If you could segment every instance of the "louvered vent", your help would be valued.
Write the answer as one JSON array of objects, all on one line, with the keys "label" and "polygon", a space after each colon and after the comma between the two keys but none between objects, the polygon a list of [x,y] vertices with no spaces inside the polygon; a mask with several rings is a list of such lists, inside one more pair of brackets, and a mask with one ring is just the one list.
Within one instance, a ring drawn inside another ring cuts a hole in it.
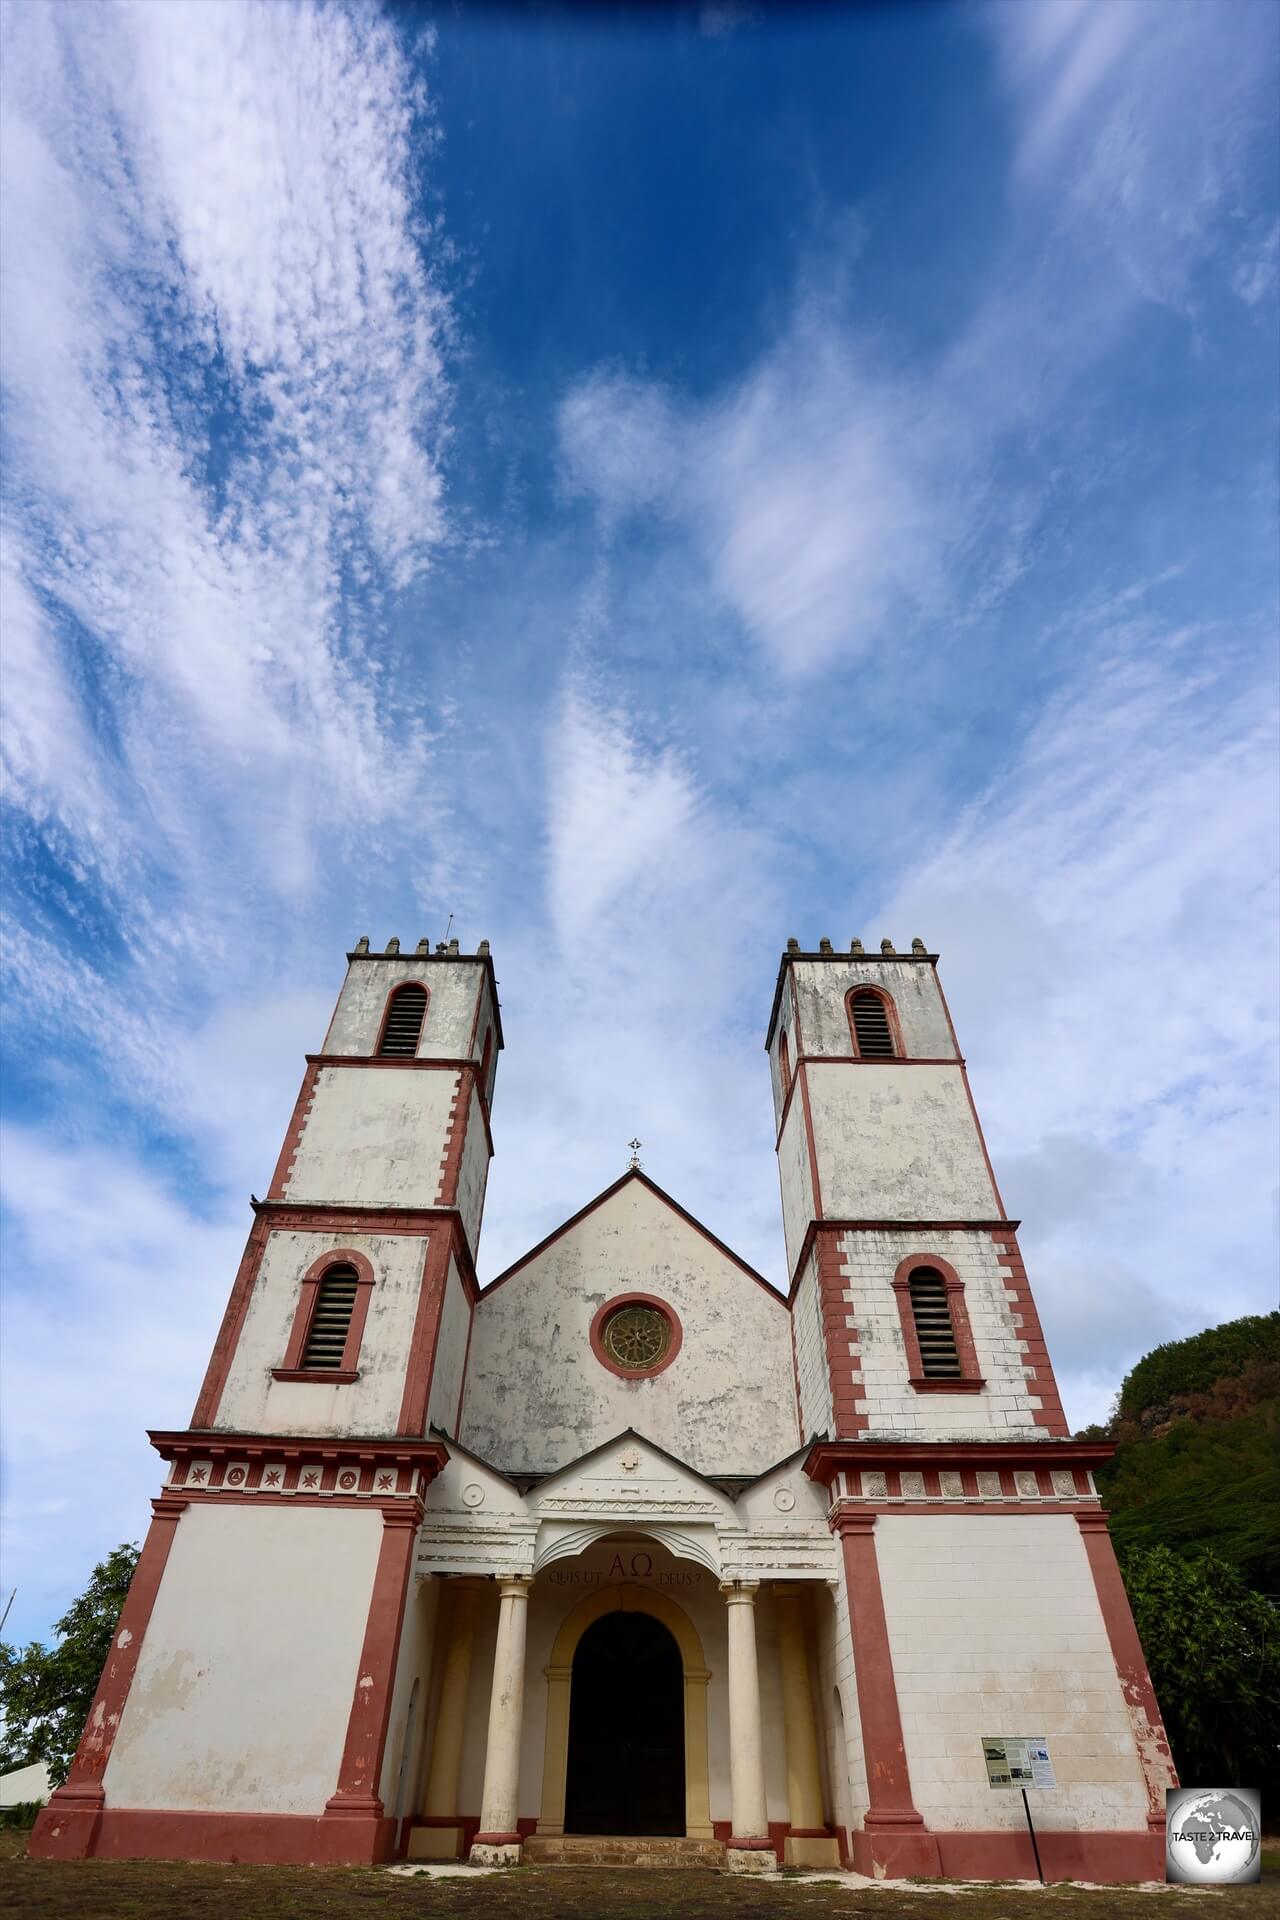
[{"label": "louvered vent", "polygon": [[348,1265],[338,1265],[328,1269],[321,1281],[302,1364],[307,1369],[340,1369],[356,1299],[358,1277],[354,1268]]},{"label": "louvered vent", "polygon": [[885,1005],[877,993],[859,992],[853,995],[851,1001],[852,1016],[859,1054],[864,1057],[895,1057],[895,1048]]},{"label": "louvered vent", "polygon": [[414,1056],[417,1050],[426,1009],[427,997],[425,987],[409,984],[397,990],[392,999],[379,1052],[381,1056]]},{"label": "louvered vent", "polygon": [[961,1366],[943,1277],[935,1269],[921,1268],[912,1273],[908,1284],[915,1328],[921,1355],[924,1378],[961,1378]]}]

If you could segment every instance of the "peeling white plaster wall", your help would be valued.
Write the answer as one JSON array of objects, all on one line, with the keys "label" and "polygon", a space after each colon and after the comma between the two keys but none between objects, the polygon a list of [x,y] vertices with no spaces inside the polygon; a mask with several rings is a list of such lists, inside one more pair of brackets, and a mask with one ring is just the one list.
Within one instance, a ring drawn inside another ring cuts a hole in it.
[{"label": "peeling white plaster wall", "polygon": [[418,1071],[373,1066],[320,1068],[310,1112],[306,1117],[284,1192],[290,1201],[336,1205],[434,1206],[437,1201],[447,1130],[460,1075],[444,1070]]},{"label": "peeling white plaster wall", "polygon": [[885,991],[895,1004],[905,1055],[919,1059],[950,1059],[957,1057],[935,971],[929,963],[880,962],[869,958],[794,963],[800,1029],[806,1054],[850,1055],[853,1049],[845,998],[851,989],[861,985],[873,985]]},{"label": "peeling white plaster wall", "polygon": [[455,1263],[451,1256],[439,1326],[428,1413],[428,1426],[436,1425],[452,1435],[456,1433],[463,1370],[472,1311]]},{"label": "peeling white plaster wall", "polygon": [[1000,1214],[958,1065],[853,1065],[818,1063],[809,1068],[809,1092],[824,1216],[830,1219],[992,1220]]},{"label": "peeling white plaster wall", "polygon": [[484,1117],[479,1092],[474,1087],[470,1094],[466,1131],[459,1173],[457,1201],[463,1229],[473,1260],[476,1256],[490,1160]]},{"label": "peeling white plaster wall", "polygon": [[[754,1472],[793,1451],[799,1441],[788,1314],[782,1300],[752,1279],[639,1181],[630,1181],[476,1306],[461,1438],[464,1444],[506,1470],[552,1471],[630,1426],[703,1472]],[[674,1362],[657,1375],[633,1381],[620,1378],[596,1360],[588,1339],[595,1311],[617,1293],[647,1292],[669,1303],[683,1324],[683,1347]]]},{"label": "peeling white plaster wall", "polygon": [[[395,1673],[379,1791],[386,1813],[392,1818],[420,1812],[425,1784],[425,1723],[437,1635],[441,1582],[411,1580],[406,1604]],[[419,1685],[413,1726],[407,1725],[415,1681]],[[405,1798],[403,1811],[397,1803],[402,1786]]]},{"label": "peeling white plaster wall", "polygon": [[791,1102],[777,1150],[783,1213],[784,1236],[789,1278],[794,1272],[808,1227],[815,1213],[802,1093],[798,1088]]},{"label": "peeling white plaster wall", "polygon": [[377,1045],[388,998],[395,987],[412,981],[428,989],[428,1008],[417,1057],[458,1059],[468,1056],[478,995],[488,1004],[487,971],[483,963],[461,955],[445,962],[407,955],[391,960],[356,959],[350,963],[323,1049],[326,1053],[362,1057],[372,1056]]},{"label": "peeling white plaster wall", "polygon": [[[828,1799],[827,1812],[833,1824],[841,1825],[850,1833],[859,1829],[869,1800],[847,1596],[842,1568],[838,1586],[825,1588],[815,1595],[815,1643],[818,1691]],[[840,1713],[835,1709],[839,1692]]]},{"label": "peeling white plaster wall", "polygon": [[268,1236],[238,1344],[235,1349],[215,1424],[224,1431],[307,1434],[352,1433],[387,1434],[395,1431],[403,1395],[407,1360],[420,1292],[428,1240],[408,1235],[348,1235],[330,1244],[365,1254],[375,1273],[358,1363],[360,1379],[343,1386],[272,1380],[272,1369],[282,1366],[306,1270],[326,1251],[323,1239],[314,1233],[276,1232]]},{"label": "peeling white plaster wall", "polygon": [[379,1510],[191,1505],[178,1523],[104,1781],[109,1804],[123,1807],[320,1815],[337,1782],[384,1526]]},{"label": "peeling white plaster wall", "polygon": [[1020,1796],[989,1789],[980,1741],[988,1733],[1043,1735],[1048,1743],[1058,1785],[1035,1793],[1035,1821],[1041,1829],[1144,1830],[1147,1804],[1141,1769],[1102,1613],[1078,1526],[1071,1515],[882,1515],[876,1527],[877,1552],[914,1801],[927,1826],[945,1830],[1024,1829]]},{"label": "peeling white plaster wall", "polygon": [[820,1434],[832,1435],[835,1431],[830,1381],[815,1258],[811,1252],[806,1262],[792,1304],[796,1359],[803,1437],[808,1439]]}]

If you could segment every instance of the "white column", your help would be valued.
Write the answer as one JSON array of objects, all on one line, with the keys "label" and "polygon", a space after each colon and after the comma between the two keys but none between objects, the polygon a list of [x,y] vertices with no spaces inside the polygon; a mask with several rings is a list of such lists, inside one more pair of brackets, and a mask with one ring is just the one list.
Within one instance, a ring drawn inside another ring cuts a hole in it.
[{"label": "white column", "polygon": [[732,1833],[728,1843],[728,1865],[735,1871],[768,1871],[777,1865],[769,1846],[755,1618],[756,1583],[721,1586],[727,1604],[731,1798]]},{"label": "white column", "polygon": [[522,1728],[527,1606],[530,1579],[502,1580],[488,1727],[480,1828],[469,1854],[472,1864],[519,1864],[520,1840],[517,1824],[520,1749]]}]

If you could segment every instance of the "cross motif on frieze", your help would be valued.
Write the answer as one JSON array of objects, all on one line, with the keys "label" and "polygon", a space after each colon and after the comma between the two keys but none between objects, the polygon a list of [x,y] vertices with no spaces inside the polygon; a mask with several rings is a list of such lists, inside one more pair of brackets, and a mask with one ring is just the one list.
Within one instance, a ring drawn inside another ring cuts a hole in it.
[{"label": "cross motif on frieze", "polygon": [[393,1485],[393,1475],[389,1472],[385,1472],[379,1475],[378,1485],[380,1490],[390,1489]]},{"label": "cross motif on frieze", "polygon": [[189,1478],[192,1482],[201,1482],[205,1480],[207,1476],[206,1468],[201,1467],[195,1467],[190,1471]]},{"label": "cross motif on frieze", "polygon": [[302,1483],[304,1487],[315,1487],[318,1485],[319,1475],[317,1471],[310,1471],[303,1474],[302,1479]]},{"label": "cross motif on frieze", "polygon": [[267,1472],[264,1476],[264,1484],[274,1486],[280,1484],[281,1476],[279,1471],[274,1469]]}]

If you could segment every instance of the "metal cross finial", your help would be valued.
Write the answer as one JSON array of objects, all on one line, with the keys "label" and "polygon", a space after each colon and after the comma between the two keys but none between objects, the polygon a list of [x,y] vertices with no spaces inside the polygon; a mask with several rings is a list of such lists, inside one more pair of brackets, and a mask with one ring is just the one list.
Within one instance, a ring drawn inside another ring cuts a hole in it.
[{"label": "metal cross finial", "polygon": [[631,1157],[629,1163],[629,1170],[640,1170],[639,1149],[643,1143],[637,1138],[633,1138],[628,1144],[631,1150]]}]

